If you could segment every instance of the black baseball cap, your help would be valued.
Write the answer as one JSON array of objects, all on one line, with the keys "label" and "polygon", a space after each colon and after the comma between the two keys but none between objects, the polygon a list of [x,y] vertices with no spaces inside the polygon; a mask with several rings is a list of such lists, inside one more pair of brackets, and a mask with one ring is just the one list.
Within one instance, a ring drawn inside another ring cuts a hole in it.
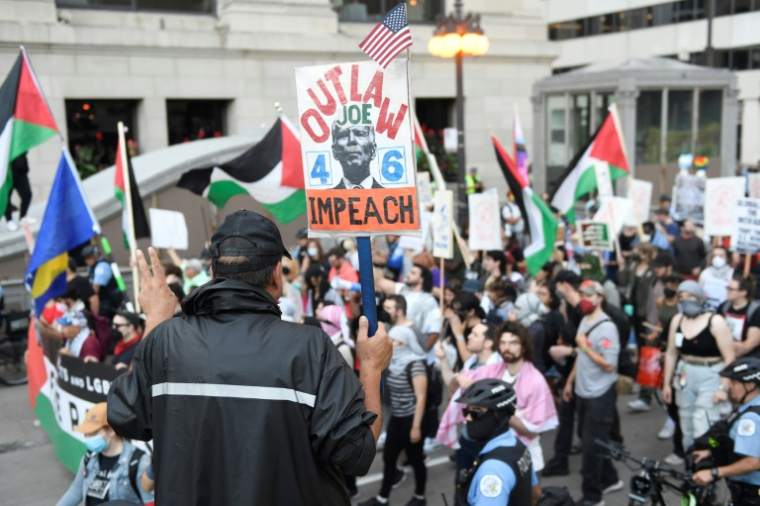
[{"label": "black baseball cap", "polygon": [[308,238],[308,230],[305,228],[303,228],[298,231],[296,235],[296,239],[301,240],[299,239],[304,239]]},{"label": "black baseball cap", "polygon": [[555,277],[555,282],[565,282],[577,288],[580,286],[582,280],[578,274],[572,271],[568,270],[559,271]]},{"label": "black baseball cap", "polygon": [[[234,273],[259,270],[274,265],[282,260],[282,257],[292,258],[283,244],[279,229],[271,220],[257,213],[247,210],[239,210],[229,215],[213,235],[209,249],[213,264],[214,274]],[[218,258],[223,256],[232,256],[245,257],[249,259],[249,263],[230,265],[217,263]]]}]

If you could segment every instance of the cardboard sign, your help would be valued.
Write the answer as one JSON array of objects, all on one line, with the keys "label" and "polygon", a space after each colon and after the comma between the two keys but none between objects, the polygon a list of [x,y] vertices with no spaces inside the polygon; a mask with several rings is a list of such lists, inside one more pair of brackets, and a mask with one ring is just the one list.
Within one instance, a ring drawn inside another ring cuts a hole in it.
[{"label": "cardboard sign", "polygon": [[734,213],[738,200],[745,196],[745,179],[742,177],[708,178],[705,185],[704,229],[706,236],[726,236],[731,235],[734,223]]},{"label": "cardboard sign", "polygon": [[299,117],[309,230],[320,235],[364,236],[374,233],[419,233],[421,226],[412,140],[410,101],[408,83],[408,61],[398,59],[382,70],[374,61],[295,68],[299,111]]},{"label": "cardboard sign", "polygon": [[501,236],[501,227],[500,210],[497,192],[495,188],[482,193],[476,193],[468,195],[469,219],[469,247],[471,251],[480,251],[499,250],[503,248]]},{"label": "cardboard sign", "polygon": [[434,204],[430,180],[430,172],[417,172],[417,181],[418,195],[421,208],[423,210],[427,209]]},{"label": "cardboard sign", "polygon": [[433,230],[433,256],[440,258],[452,259],[454,252],[454,233],[452,228],[453,218],[453,192],[449,190],[440,190],[436,192],[434,199],[435,203],[434,209]]},{"label": "cardboard sign", "polygon": [[737,252],[745,254],[756,254],[760,249],[760,199],[748,198],[739,198],[734,211],[734,219],[733,232],[731,236],[731,242],[732,246]]},{"label": "cardboard sign", "polygon": [[750,198],[760,198],[760,173],[748,173],[748,194]]},{"label": "cardboard sign", "polygon": [[175,211],[152,208],[149,209],[151,229],[151,243],[154,248],[172,248],[180,250],[188,250],[188,230],[183,213]]},{"label": "cardboard sign", "polygon": [[635,203],[634,208],[634,213],[639,223],[643,223],[649,221],[649,217],[650,211],[653,186],[651,182],[633,179],[633,186],[629,188],[629,198]]},{"label": "cardboard sign", "polygon": [[631,200],[621,197],[613,197],[604,201],[601,205],[598,212],[594,216],[592,221],[599,223],[606,223],[610,225],[610,229],[615,234],[619,234],[624,225],[633,215],[633,204]]},{"label": "cardboard sign", "polygon": [[613,250],[613,244],[612,235],[610,231],[610,225],[606,223],[587,220],[577,222],[580,239],[580,244],[582,248],[590,250],[598,249],[599,250]]},{"label": "cardboard sign", "polygon": [[699,225],[704,224],[704,215],[705,187],[706,179],[701,177],[684,174],[680,174],[676,177],[673,195],[673,200],[674,218],[678,221],[690,219]]}]

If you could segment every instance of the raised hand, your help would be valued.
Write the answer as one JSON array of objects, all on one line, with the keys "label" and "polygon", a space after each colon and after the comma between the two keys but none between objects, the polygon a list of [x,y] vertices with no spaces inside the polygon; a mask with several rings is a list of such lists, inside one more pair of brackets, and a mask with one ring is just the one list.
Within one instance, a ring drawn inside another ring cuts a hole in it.
[{"label": "raised hand", "polygon": [[138,298],[141,307],[146,316],[146,324],[145,335],[162,322],[173,317],[177,304],[177,300],[167,284],[165,274],[155,250],[151,247],[147,249],[150,259],[150,267],[141,249],[136,252],[137,262],[141,277],[141,288]]}]

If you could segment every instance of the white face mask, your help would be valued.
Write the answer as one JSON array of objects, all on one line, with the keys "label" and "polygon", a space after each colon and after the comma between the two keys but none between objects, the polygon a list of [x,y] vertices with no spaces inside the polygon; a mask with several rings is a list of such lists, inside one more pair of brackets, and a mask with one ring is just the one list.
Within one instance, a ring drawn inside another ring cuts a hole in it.
[{"label": "white face mask", "polygon": [[717,256],[712,258],[712,266],[718,269],[723,268],[726,264],[726,260],[722,257]]},{"label": "white face mask", "polygon": [[307,252],[310,257],[317,257],[319,253],[318,249],[316,248],[308,248]]}]

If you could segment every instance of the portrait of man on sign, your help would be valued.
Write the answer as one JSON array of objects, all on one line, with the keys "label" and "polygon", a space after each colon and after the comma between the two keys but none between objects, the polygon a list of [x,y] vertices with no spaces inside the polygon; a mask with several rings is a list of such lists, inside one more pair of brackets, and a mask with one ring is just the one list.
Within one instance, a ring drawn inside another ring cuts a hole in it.
[{"label": "portrait of man on sign", "polygon": [[332,124],[332,152],[334,157],[341,165],[343,169],[343,179],[332,189],[367,189],[384,188],[370,175],[370,163],[375,158],[377,149],[374,126],[358,124],[341,126],[337,121]]}]

